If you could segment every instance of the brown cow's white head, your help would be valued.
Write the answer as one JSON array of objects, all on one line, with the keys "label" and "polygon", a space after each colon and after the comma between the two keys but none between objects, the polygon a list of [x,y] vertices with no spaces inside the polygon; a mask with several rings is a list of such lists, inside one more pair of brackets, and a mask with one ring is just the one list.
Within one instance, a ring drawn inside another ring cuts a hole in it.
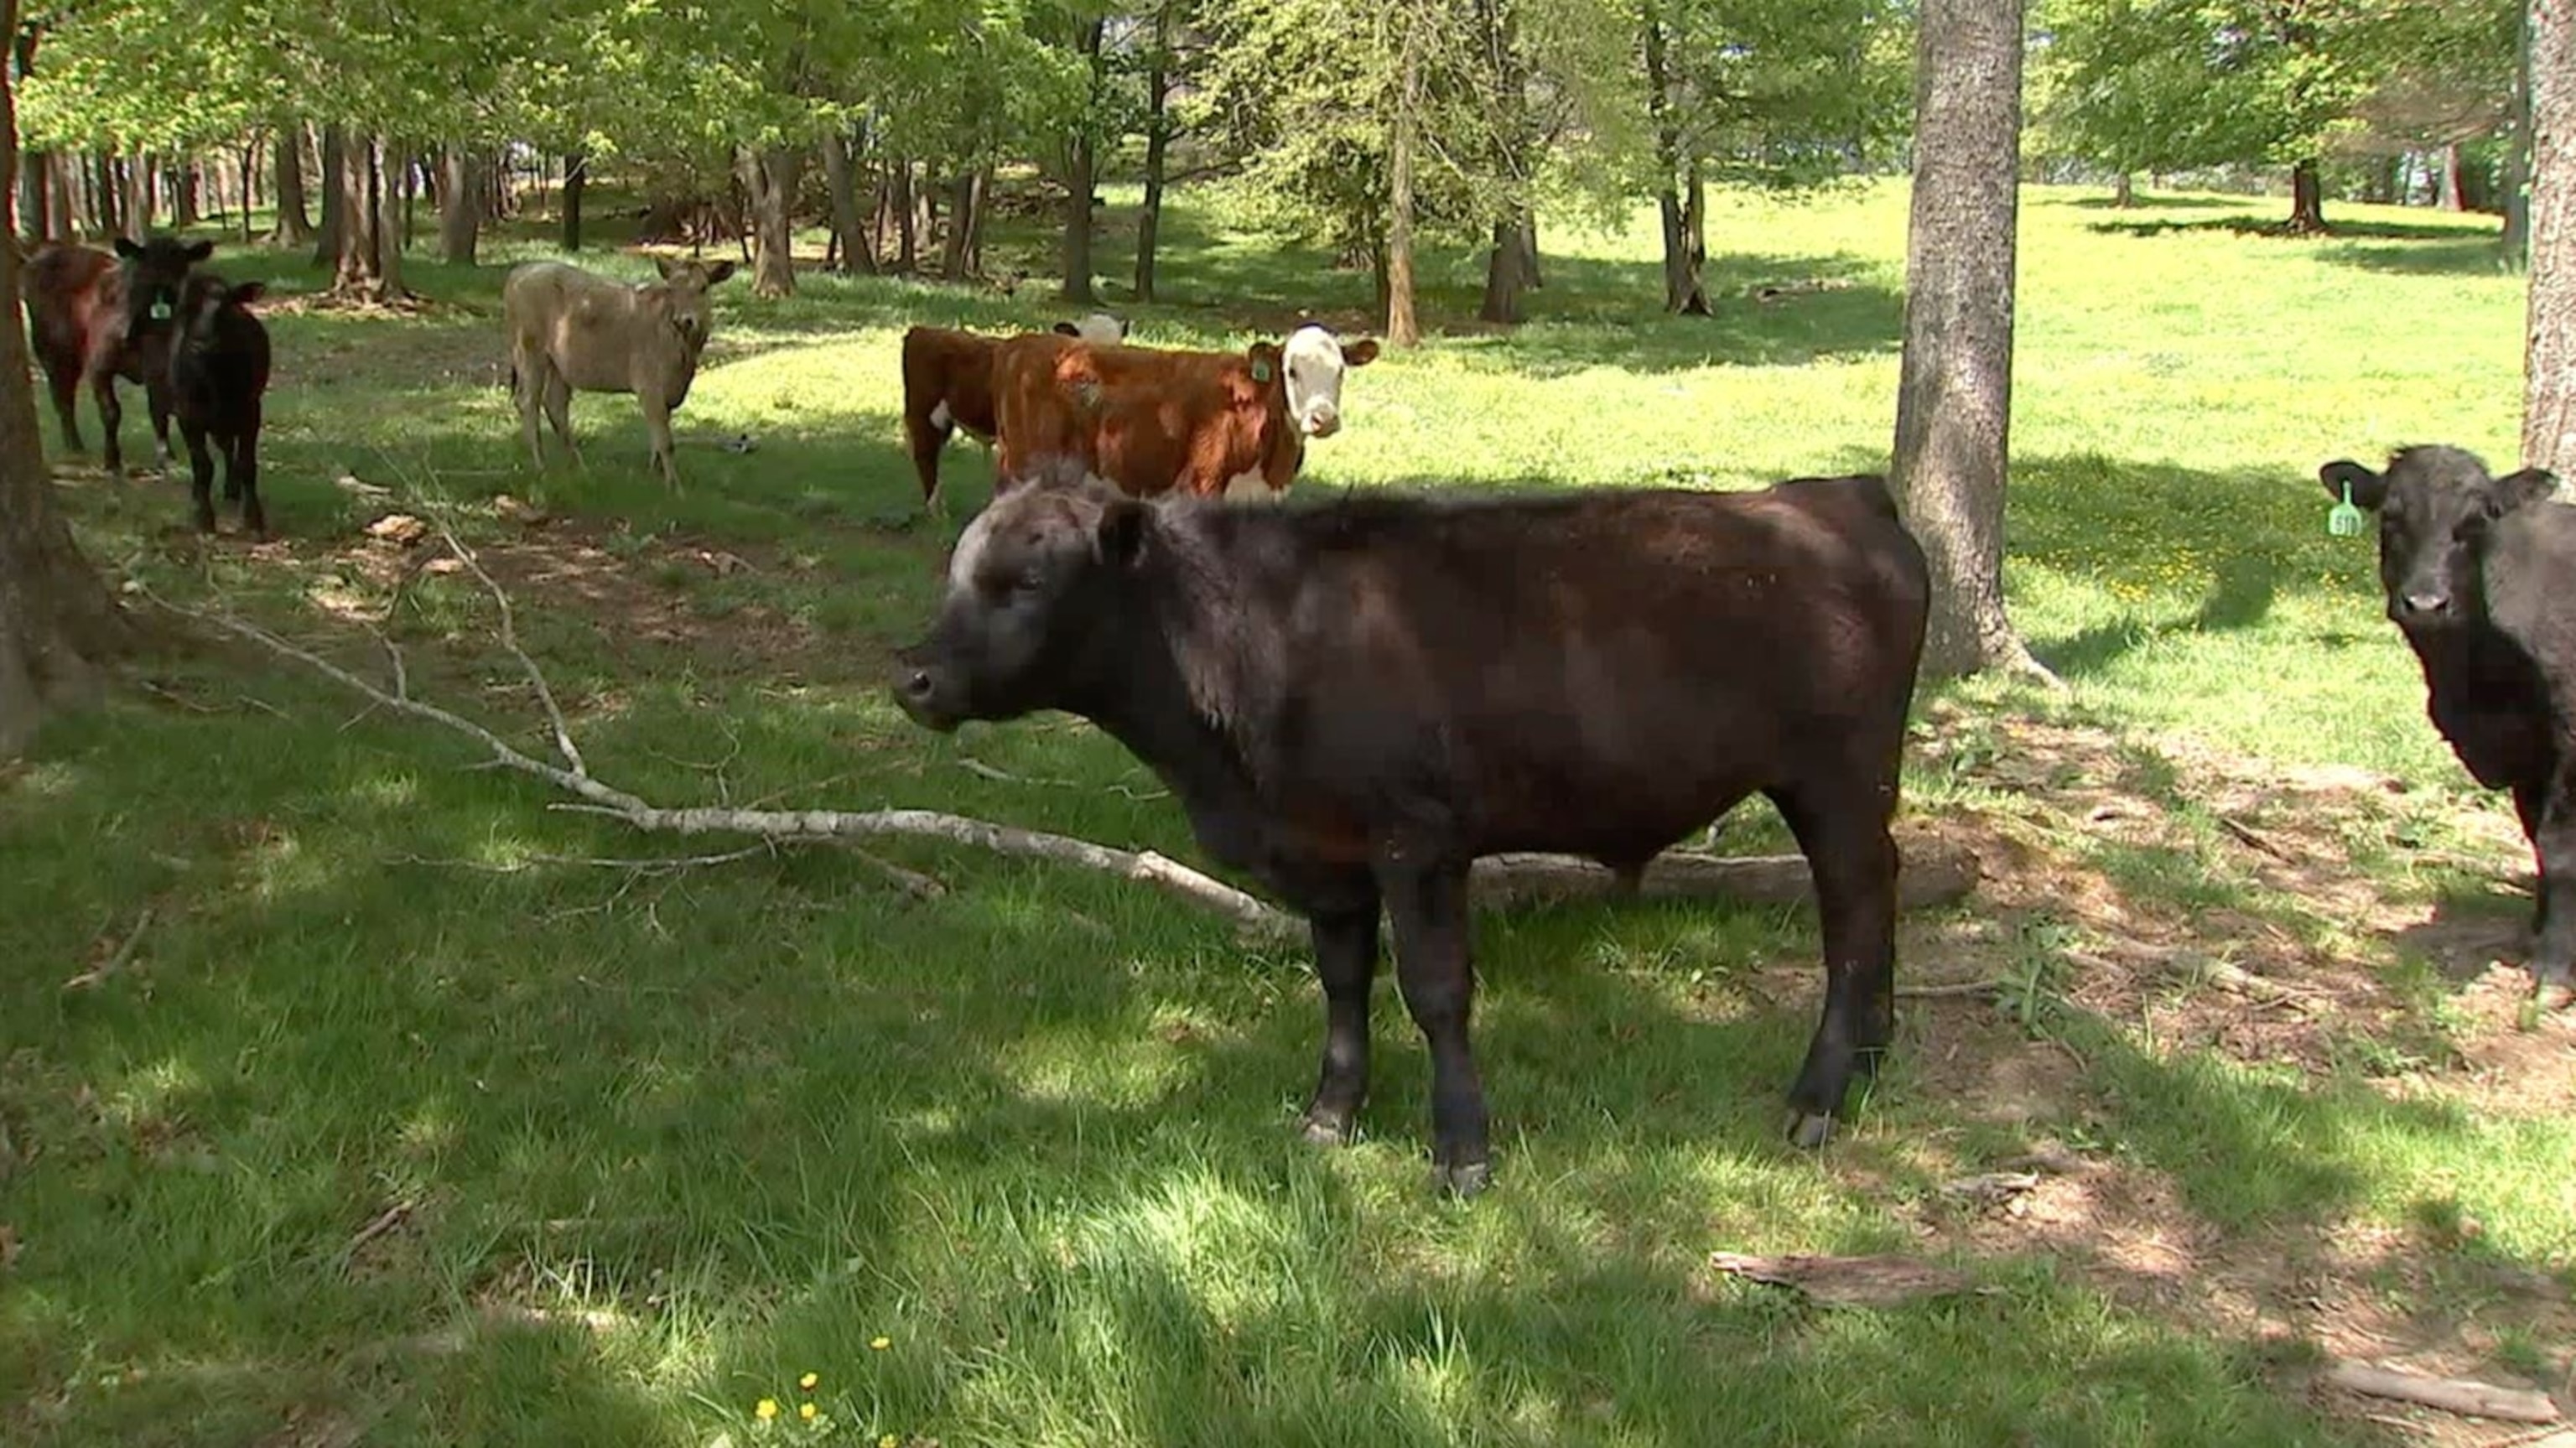
[{"label": "brown cow's white head", "polygon": [[643,289],[647,304],[680,333],[693,360],[704,347],[711,333],[712,310],[707,291],[735,273],[735,262],[722,260],[711,267],[693,260],[678,260],[657,256],[654,260],[664,282]]},{"label": "brown cow's white head", "polygon": [[1346,369],[1365,365],[1377,357],[1380,345],[1372,338],[1346,344],[1320,323],[1308,322],[1292,332],[1284,346],[1261,342],[1248,349],[1255,382],[1268,383],[1274,373],[1284,381],[1287,414],[1305,435],[1318,438],[1332,436],[1341,426],[1340,395]]},{"label": "brown cow's white head", "polygon": [[1056,334],[1071,337],[1090,345],[1115,345],[1123,342],[1129,333],[1129,320],[1101,312],[1093,312],[1075,321],[1058,321],[1053,329]]}]

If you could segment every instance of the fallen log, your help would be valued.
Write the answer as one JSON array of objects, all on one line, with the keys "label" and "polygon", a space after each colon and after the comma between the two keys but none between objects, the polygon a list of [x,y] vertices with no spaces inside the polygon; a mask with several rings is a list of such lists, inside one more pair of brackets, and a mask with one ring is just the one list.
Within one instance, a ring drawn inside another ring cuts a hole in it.
[{"label": "fallen log", "polygon": [[2325,1375],[2326,1382],[2353,1392],[2417,1404],[2454,1414],[2529,1423],[2554,1423],[2562,1416],[2555,1402],[2546,1393],[2505,1388],[2480,1382],[2390,1369],[2350,1359],[2336,1362]]},{"label": "fallen log", "polygon": [[[1813,900],[1812,881],[1805,857],[1796,854],[1728,857],[1675,849],[1653,859],[1632,886],[1617,873],[1590,860],[1553,854],[1517,853],[1480,858],[1471,869],[1471,893],[1479,905],[1511,904],[1537,898],[1551,901],[1633,895],[1649,899],[1715,898],[1761,904],[1795,905]],[[1978,858],[1965,848],[1926,834],[1900,835],[1899,906],[1911,909],[1955,902],[1972,891],[1980,875]]]}]

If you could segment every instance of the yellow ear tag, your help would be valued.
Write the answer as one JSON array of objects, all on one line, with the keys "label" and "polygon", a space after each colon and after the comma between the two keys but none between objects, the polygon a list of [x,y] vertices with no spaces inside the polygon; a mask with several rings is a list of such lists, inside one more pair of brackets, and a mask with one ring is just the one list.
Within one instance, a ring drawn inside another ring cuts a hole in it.
[{"label": "yellow ear tag", "polygon": [[1251,365],[1250,374],[1255,383],[1267,383],[1271,376],[1271,370],[1268,364],[1262,361],[1255,361]]},{"label": "yellow ear tag", "polygon": [[2329,534],[2338,537],[2358,536],[2366,526],[2365,514],[2351,500],[2349,482],[2342,485],[2342,501],[2330,509],[2327,525]]}]

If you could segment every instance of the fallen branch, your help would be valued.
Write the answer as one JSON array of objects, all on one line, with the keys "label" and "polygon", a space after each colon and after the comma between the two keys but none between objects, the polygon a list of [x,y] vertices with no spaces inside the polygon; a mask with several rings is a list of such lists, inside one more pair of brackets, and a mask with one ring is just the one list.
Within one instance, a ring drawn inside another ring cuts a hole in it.
[{"label": "fallen branch", "polygon": [[2530,1423],[2555,1423],[2562,1415],[2547,1393],[2510,1389],[2466,1379],[2449,1378],[2390,1369],[2352,1360],[2340,1360],[2325,1373],[2325,1381],[2349,1391],[2418,1404],[2454,1414]]},{"label": "fallen branch", "polygon": [[1765,1256],[1719,1251],[1710,1253],[1709,1265],[1720,1273],[1790,1288],[1827,1305],[1873,1307],[1897,1306],[1918,1299],[1980,1290],[1966,1274],[1911,1257],[1896,1255],[1860,1256],[1801,1255]]},{"label": "fallen branch", "polygon": [[500,643],[518,660],[545,710],[558,748],[576,776],[588,777],[587,766],[572,738],[564,716],[542,671],[516,640],[514,612],[506,592],[457,537],[442,517],[435,522],[440,534],[453,555],[482,582],[494,600],[498,613]]},{"label": "fallen branch", "polygon": [[145,933],[155,917],[155,907],[147,906],[141,910],[133,927],[109,959],[99,966],[81,972],[63,982],[60,990],[75,991],[96,987],[121,972],[131,961]]},{"label": "fallen branch", "polygon": [[[1652,859],[1637,882],[1636,893],[1644,898],[1720,898],[1770,904],[1798,904],[1813,898],[1811,869],[1802,855],[1723,857],[1676,849]],[[1552,899],[1605,897],[1622,893],[1623,884],[1616,872],[1589,860],[1552,854],[1518,853],[1492,856],[1474,863],[1470,886],[1482,902],[1502,902],[1536,896]],[[1928,834],[1899,846],[1904,863],[1898,875],[1899,905],[1909,908],[1951,903],[1971,892],[1979,875],[1978,861],[1973,853]]]}]

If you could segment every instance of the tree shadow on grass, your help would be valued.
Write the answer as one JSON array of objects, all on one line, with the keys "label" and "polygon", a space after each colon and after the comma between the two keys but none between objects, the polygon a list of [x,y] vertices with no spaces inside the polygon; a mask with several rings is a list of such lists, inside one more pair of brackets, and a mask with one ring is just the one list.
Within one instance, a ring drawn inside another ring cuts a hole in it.
[{"label": "tree shadow on grass", "polygon": [[2059,203],[2080,210],[2108,211],[2124,214],[2133,212],[2193,210],[2234,210],[2267,203],[2264,198],[2153,193],[2137,192],[2126,204],[2109,194],[2081,197]]}]

